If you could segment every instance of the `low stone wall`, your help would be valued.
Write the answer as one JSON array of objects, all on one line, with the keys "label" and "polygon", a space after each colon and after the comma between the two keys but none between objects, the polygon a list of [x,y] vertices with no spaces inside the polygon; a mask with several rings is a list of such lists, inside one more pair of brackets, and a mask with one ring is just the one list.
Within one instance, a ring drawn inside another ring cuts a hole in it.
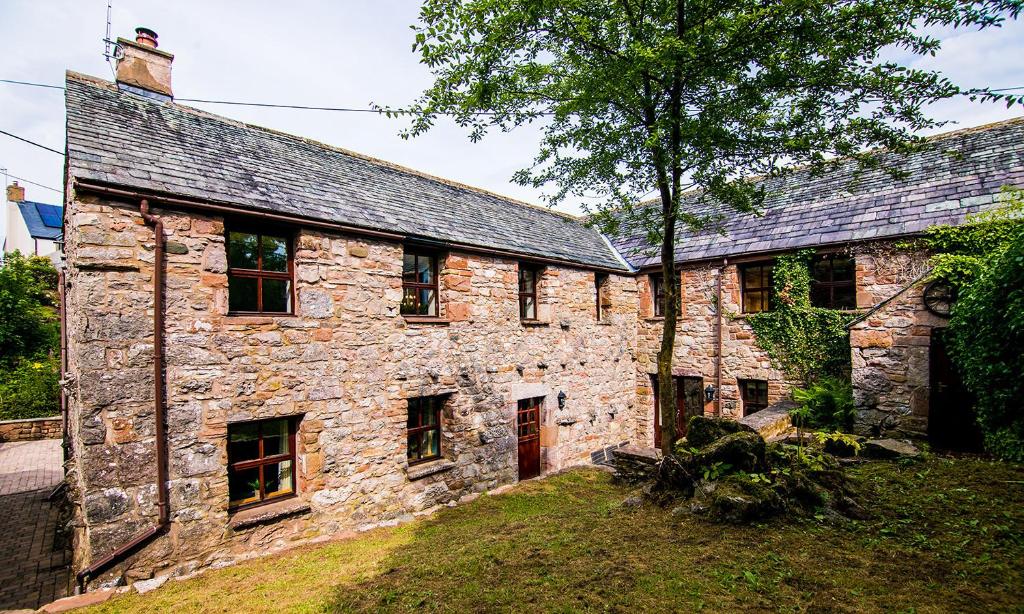
[{"label": "low stone wall", "polygon": [[0,421],[0,442],[25,441],[45,439],[58,439],[62,437],[62,417],[38,418]]},{"label": "low stone wall", "polygon": [[653,478],[658,463],[661,457],[661,452],[653,448],[644,448],[636,446],[628,445],[612,450],[613,464],[615,468],[615,479],[628,484],[634,484],[646,481]]},{"label": "low stone wall", "polygon": [[766,440],[778,437],[790,431],[793,423],[789,412],[798,406],[794,401],[784,399],[760,411],[740,419],[739,422],[750,427]]}]

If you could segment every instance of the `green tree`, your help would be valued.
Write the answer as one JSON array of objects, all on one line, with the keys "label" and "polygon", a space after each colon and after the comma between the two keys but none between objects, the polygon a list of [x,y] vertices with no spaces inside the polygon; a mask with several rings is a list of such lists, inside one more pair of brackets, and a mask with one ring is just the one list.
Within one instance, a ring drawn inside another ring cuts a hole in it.
[{"label": "green tree", "polygon": [[34,256],[26,257],[17,251],[5,255],[0,263],[0,369],[11,367],[14,361],[20,358],[34,357],[56,352],[59,341],[59,324],[56,309],[57,272],[48,258]]},{"label": "green tree", "polygon": [[[670,372],[678,315],[674,253],[677,228],[707,224],[710,218],[681,207],[682,194],[696,187],[697,199],[727,210],[756,211],[764,198],[763,186],[748,177],[785,174],[787,165],[806,164],[822,167],[839,157],[853,158],[865,165],[878,164],[871,147],[903,152],[922,146],[917,131],[941,125],[924,112],[927,103],[955,96],[1021,101],[985,90],[963,90],[938,73],[908,67],[885,59],[882,50],[898,50],[909,57],[935,54],[941,41],[919,29],[940,26],[988,28],[1020,13],[1021,0],[960,1],[956,0],[553,0],[423,0],[413,48],[434,74],[434,83],[411,109],[415,118],[405,137],[428,131],[440,115],[452,116],[476,141],[492,128],[503,130],[540,121],[544,136],[533,166],[516,174],[516,181],[533,186],[555,185],[553,204],[567,197],[597,197],[589,210],[593,222],[610,234],[625,226],[644,233],[660,249],[665,301],[665,318],[658,360],[663,447],[668,450],[675,436],[675,392]],[[642,202],[651,192],[658,194],[655,204]]]}]

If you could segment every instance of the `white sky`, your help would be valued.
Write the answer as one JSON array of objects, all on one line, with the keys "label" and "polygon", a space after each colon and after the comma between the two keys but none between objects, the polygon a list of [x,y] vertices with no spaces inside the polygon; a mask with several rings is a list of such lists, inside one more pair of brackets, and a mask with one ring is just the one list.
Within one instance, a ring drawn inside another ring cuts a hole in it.
[{"label": "white sky", "polygon": [[[133,38],[135,26],[144,25],[159,33],[160,48],[174,54],[173,89],[177,97],[365,108],[371,102],[396,106],[408,104],[430,83],[430,74],[411,50],[411,26],[416,20],[419,4],[414,0],[263,1],[195,0],[113,0],[112,35]],[[471,143],[462,129],[442,122],[427,135],[406,142],[396,135],[407,121],[368,114],[266,109],[194,104],[211,112],[311,138],[531,202],[540,202],[540,192],[511,183],[512,172],[531,163],[540,137],[535,129],[525,128],[506,134],[494,132],[481,142]],[[1,78],[62,85],[65,68],[111,80],[111,71],[102,55],[107,0],[0,0]],[[1024,87],[1024,22],[1007,23],[1001,30],[947,32],[939,56],[918,62],[915,66],[939,69],[961,86]],[[0,83],[0,129],[63,150],[65,140],[63,92]],[[8,173],[57,188],[62,185],[63,158],[0,134],[0,164]],[[937,118],[957,121],[959,126],[972,126],[1024,114],[1019,107],[1008,111],[1004,105],[946,101],[931,110]],[[27,184],[28,199],[59,204],[60,194]],[[577,214],[579,207],[567,203],[562,209]]]}]

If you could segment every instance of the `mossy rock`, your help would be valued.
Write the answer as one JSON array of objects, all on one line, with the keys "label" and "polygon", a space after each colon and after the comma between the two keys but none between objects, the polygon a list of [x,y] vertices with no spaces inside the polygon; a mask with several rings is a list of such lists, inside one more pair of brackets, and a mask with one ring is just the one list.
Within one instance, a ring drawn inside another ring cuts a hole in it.
[{"label": "mossy rock", "polygon": [[756,432],[750,427],[734,420],[701,416],[694,416],[689,419],[686,439],[690,447],[702,448],[728,435],[740,432]]},{"label": "mossy rock", "polygon": [[680,496],[688,498],[693,496],[697,481],[697,477],[692,464],[692,457],[682,456],[673,454],[666,456],[658,466],[656,482],[658,494],[663,495],[659,498],[664,499],[665,495]]},{"label": "mossy rock", "polygon": [[731,471],[758,472],[765,468],[765,457],[766,445],[764,439],[754,432],[736,432],[721,438],[702,448],[693,458],[695,468],[711,467],[718,463],[728,464]]},{"label": "mossy rock", "polygon": [[732,475],[722,480],[714,490],[708,510],[709,517],[714,521],[736,524],[744,524],[782,514],[788,509],[785,500],[768,484],[754,482],[746,475]]}]

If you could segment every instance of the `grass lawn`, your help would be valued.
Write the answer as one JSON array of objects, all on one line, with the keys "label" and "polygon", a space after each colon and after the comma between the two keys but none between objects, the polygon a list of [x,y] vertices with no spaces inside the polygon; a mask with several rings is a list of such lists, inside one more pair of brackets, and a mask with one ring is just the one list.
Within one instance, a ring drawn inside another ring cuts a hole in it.
[{"label": "grass lawn", "polygon": [[837,527],[819,522],[775,522],[753,527],[716,526],[686,515],[678,519],[658,507],[621,508],[629,489],[611,484],[608,473],[583,469],[524,484],[503,495],[482,497],[474,502],[401,527],[373,531],[350,540],[309,547],[215,571],[187,581],[169,583],[149,594],[119,596],[91,612],[184,612],[511,611],[811,611],[862,612],[1024,611],[1024,467],[980,460],[933,458],[912,464],[869,463],[851,473],[874,518]]}]

